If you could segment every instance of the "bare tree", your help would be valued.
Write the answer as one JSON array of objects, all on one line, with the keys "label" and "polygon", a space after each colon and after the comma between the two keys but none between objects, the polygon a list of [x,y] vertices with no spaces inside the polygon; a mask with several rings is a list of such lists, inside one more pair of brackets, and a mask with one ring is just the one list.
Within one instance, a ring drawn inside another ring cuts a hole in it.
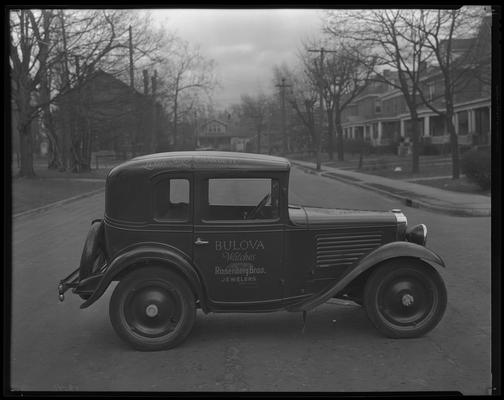
[{"label": "bare tree", "polygon": [[[59,99],[75,86],[84,81],[98,68],[120,74],[127,69],[128,44],[126,38],[128,27],[134,24],[137,30],[134,45],[137,62],[142,59],[145,65],[157,61],[156,55],[166,34],[150,29],[148,18],[128,10],[15,10],[10,13],[10,63],[13,88],[13,94],[20,123],[19,128],[22,139],[22,160],[20,171],[21,175],[34,176],[31,145],[31,121],[41,113],[43,124],[50,143],[49,167],[54,168],[79,170],[80,166],[89,167],[90,136],[89,129],[71,130],[64,129],[62,135],[58,136],[54,129],[53,118],[53,108]],[[66,108],[66,112],[74,114],[84,110],[77,104]]]},{"label": "bare tree", "polygon": [[21,158],[19,175],[30,178],[35,176],[33,165],[33,142],[32,123],[40,110],[37,104],[36,92],[38,87],[47,77],[47,71],[44,67],[47,61],[49,50],[49,39],[50,27],[53,22],[54,14],[46,10],[36,13],[31,10],[21,9],[10,12],[10,35],[9,42],[10,46],[9,61],[14,102],[16,107]]},{"label": "bare tree", "polygon": [[[489,32],[480,32],[490,28],[486,25],[489,21],[483,19],[483,7],[475,8],[464,7],[450,10],[420,10],[419,28],[426,39],[425,45],[432,53],[436,62],[430,75],[430,81],[442,80],[443,89],[439,95],[430,95],[425,84],[420,87],[419,93],[425,105],[435,113],[443,117],[449,134],[452,160],[452,178],[457,180],[460,176],[460,160],[458,138],[454,122],[455,118],[454,106],[456,96],[469,88],[473,84],[485,84],[489,75],[490,63]],[[455,40],[465,39],[466,46],[458,54],[454,53]],[[405,20],[405,24],[412,24],[412,21]]]},{"label": "bare tree", "polygon": [[190,112],[196,96],[202,93],[208,94],[215,87],[216,83],[213,70],[214,66],[214,62],[205,58],[200,52],[198,48],[191,47],[188,42],[178,39],[172,51],[165,60],[166,68],[161,71],[161,87],[160,94],[171,109],[173,144],[176,148],[178,144],[178,125],[181,118],[181,114],[186,114]]},{"label": "bare tree", "polygon": [[240,107],[242,116],[252,124],[256,132],[257,144],[257,153],[262,153],[262,136],[269,123],[273,106],[273,100],[262,93],[256,96],[244,95],[241,96],[241,102]]},{"label": "bare tree", "polygon": [[279,82],[282,76],[288,80],[292,86],[287,99],[288,102],[294,111],[296,118],[304,127],[303,131],[308,134],[308,141],[310,145],[311,151],[315,153],[318,145],[318,137],[315,120],[318,101],[318,85],[313,81],[313,77],[308,74],[307,70],[301,71],[295,71],[289,68],[285,65],[274,67],[275,82]]},{"label": "bare tree", "polygon": [[344,160],[343,129],[342,131],[341,118],[343,112],[350,103],[363,91],[367,84],[374,67],[373,62],[367,57],[364,63],[354,45],[341,43],[328,44],[333,51],[327,54],[324,63],[324,67],[321,72],[306,56],[306,49],[318,46],[314,44],[304,44],[305,50],[300,58],[311,81],[314,85],[318,82],[322,82],[324,100],[328,124],[328,140],[327,149],[330,159],[333,159],[334,140],[333,139],[335,128],[337,133],[337,148],[339,160]]},{"label": "bare tree", "polygon": [[[420,127],[418,115],[418,108],[422,103],[419,93],[420,82],[426,61],[430,54],[426,49],[426,34],[419,28],[422,16],[417,10],[373,10],[341,10],[328,12],[326,23],[326,31],[340,38],[356,43],[362,60],[371,59],[375,67],[375,79],[385,83],[400,90],[410,114],[412,141],[412,173],[419,173],[419,147]],[[382,73],[384,67],[389,67],[396,71],[397,79],[390,79]]]},{"label": "bare tree", "polygon": [[[125,80],[129,72],[134,72],[130,82],[132,89],[130,97],[116,100],[125,102],[124,108],[129,110],[133,120],[127,133],[133,145],[140,129],[143,106],[136,104],[137,98],[135,89],[141,87],[141,79],[135,79],[135,65],[138,70],[151,67],[161,60],[160,53],[172,44],[173,38],[163,30],[152,29],[149,15],[143,15],[131,10],[93,10],[79,11],[60,13],[61,24],[62,50],[65,76],[61,80],[73,82],[78,91],[96,70],[100,69]],[[75,115],[80,123],[68,130],[71,136],[70,147],[66,146],[67,158],[70,158],[70,167],[75,171],[88,170],[90,166],[90,158],[92,146],[92,117],[91,108],[97,108],[92,104],[93,94],[85,91],[85,96],[79,96],[76,104],[72,104],[67,110]],[[64,95],[67,91],[63,90],[59,93]],[[150,114],[155,118],[155,113]]]}]

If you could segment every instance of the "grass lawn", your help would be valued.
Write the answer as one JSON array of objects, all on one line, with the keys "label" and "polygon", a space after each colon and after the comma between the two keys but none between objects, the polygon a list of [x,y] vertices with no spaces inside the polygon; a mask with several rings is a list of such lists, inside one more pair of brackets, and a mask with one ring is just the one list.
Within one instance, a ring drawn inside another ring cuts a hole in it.
[{"label": "grass lawn", "polygon": [[452,191],[484,195],[487,196],[491,196],[491,190],[483,191],[477,184],[470,182],[466,177],[461,177],[460,179],[456,180],[449,178],[429,179],[416,182],[415,183]]},{"label": "grass lawn", "polygon": [[450,176],[452,172],[451,170],[451,166],[435,166],[421,165],[419,173],[411,173],[411,166],[404,167],[400,167],[403,169],[400,171],[394,171],[393,167],[381,169],[377,168],[374,169],[370,168],[364,168],[360,170],[355,169],[355,171],[384,177],[394,179],[406,180],[418,178],[431,177],[439,177]]},{"label": "grass lawn", "polygon": [[105,187],[105,181],[83,181],[68,179],[43,179],[39,178],[33,179],[18,178],[12,180],[12,214],[16,214],[25,211],[43,206],[54,202],[99,189]]},{"label": "grass lawn", "polygon": [[[345,161],[329,160],[325,154],[322,157],[322,164],[329,167],[345,169],[363,173],[392,179],[405,180],[413,180],[417,178],[433,178],[423,180],[413,181],[416,183],[452,191],[485,195],[490,196],[490,191],[482,191],[479,186],[469,181],[463,176],[457,180],[451,179],[452,169],[450,156],[420,156],[420,171],[417,173],[411,173],[411,157],[400,157],[392,154],[376,155],[369,155],[364,157],[362,169],[358,169],[358,164],[359,160],[358,155],[345,154]],[[305,161],[314,162],[315,158],[311,155],[297,158]],[[395,167],[400,167],[401,171],[395,171]],[[298,157],[291,157],[295,159]]]}]

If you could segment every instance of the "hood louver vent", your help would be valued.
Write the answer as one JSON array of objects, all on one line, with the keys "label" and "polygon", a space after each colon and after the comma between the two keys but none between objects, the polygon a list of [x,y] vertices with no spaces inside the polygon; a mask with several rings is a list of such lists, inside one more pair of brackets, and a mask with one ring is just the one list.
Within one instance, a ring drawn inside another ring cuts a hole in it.
[{"label": "hood louver vent", "polygon": [[329,268],[338,266],[348,266],[353,264],[377,247],[382,244],[383,232],[379,230],[367,231],[360,231],[352,232],[347,229],[345,232],[333,232],[326,234],[320,234],[316,236],[316,248],[317,252],[316,265],[317,268]]}]

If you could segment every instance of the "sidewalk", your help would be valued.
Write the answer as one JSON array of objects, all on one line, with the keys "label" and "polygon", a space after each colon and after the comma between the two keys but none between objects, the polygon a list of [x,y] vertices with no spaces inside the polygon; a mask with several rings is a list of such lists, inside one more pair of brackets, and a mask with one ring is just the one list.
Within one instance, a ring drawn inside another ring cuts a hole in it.
[{"label": "sidewalk", "polygon": [[406,205],[411,207],[422,208],[453,215],[464,216],[491,216],[491,197],[481,195],[448,191],[415,183],[410,181],[397,180],[322,165],[322,171],[317,172],[313,163],[295,160],[290,160],[292,164],[316,173],[323,176],[338,180],[370,190],[381,193],[390,197],[400,199]]}]

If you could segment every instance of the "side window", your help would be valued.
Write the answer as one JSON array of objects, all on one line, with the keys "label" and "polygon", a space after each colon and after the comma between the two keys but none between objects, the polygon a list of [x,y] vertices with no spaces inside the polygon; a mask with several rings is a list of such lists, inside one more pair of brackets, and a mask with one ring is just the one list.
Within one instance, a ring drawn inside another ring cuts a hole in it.
[{"label": "side window", "polygon": [[190,195],[190,187],[189,180],[185,179],[166,179],[156,183],[154,190],[155,196],[154,213],[154,217],[161,220],[182,221],[187,221],[190,217],[189,213],[190,211],[189,203]]},{"label": "side window", "polygon": [[278,219],[279,215],[279,199],[280,193],[278,180],[266,178],[224,178],[220,179],[208,179],[208,203],[203,218],[205,220],[242,220]]}]

